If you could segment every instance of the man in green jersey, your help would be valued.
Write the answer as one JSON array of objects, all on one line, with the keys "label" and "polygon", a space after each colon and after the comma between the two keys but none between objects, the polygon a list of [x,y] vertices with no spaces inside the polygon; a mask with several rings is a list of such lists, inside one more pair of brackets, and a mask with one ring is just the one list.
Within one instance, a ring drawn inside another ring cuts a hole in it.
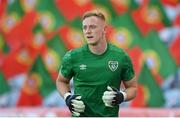
[{"label": "man in green jersey", "polygon": [[[87,44],[81,47],[67,52],[64,57],[62,63],[58,78],[56,82],[57,88],[60,94],[64,97],[66,104],[69,108],[73,116],[85,116],[85,117],[89,116],[93,117],[93,116],[97,117],[104,116],[118,116],[119,106],[120,102],[132,100],[136,96],[137,88],[137,83],[131,61],[128,55],[121,49],[111,44],[107,43],[106,37],[105,37],[107,26],[104,15],[97,11],[89,11],[84,14],[83,19],[83,30],[84,36],[87,42]],[[71,78],[73,78],[74,90],[74,94],[71,93],[69,85]],[[126,89],[123,91],[119,91],[120,85],[122,81]]]}]

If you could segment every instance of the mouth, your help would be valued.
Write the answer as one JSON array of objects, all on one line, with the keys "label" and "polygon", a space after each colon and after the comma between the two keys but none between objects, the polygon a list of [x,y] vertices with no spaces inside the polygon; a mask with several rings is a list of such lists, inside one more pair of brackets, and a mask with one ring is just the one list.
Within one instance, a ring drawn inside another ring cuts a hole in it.
[{"label": "mouth", "polygon": [[87,39],[92,39],[94,37],[92,36],[87,36]]}]

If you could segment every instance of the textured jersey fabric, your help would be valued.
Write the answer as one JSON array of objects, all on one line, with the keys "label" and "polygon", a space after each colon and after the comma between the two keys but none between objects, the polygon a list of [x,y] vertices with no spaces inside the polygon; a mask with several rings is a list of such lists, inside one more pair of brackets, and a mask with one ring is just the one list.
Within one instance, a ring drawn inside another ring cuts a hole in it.
[{"label": "textured jersey fabric", "polygon": [[121,49],[109,43],[106,50],[103,54],[99,55],[93,54],[89,49],[87,45],[84,46],[67,52],[63,58],[63,59],[60,71],[62,75],[66,78],[71,79],[73,76],[74,90],[74,94],[78,94],[81,95],[86,107],[85,108],[85,112],[80,114],[82,115],[81,116],[118,116],[119,105],[118,105],[114,107],[106,107],[103,102],[102,100],[103,92],[107,90],[107,85],[115,87],[119,89],[120,84],[122,80],[127,81],[133,78],[134,76],[134,72],[132,64],[130,59],[128,55]]}]

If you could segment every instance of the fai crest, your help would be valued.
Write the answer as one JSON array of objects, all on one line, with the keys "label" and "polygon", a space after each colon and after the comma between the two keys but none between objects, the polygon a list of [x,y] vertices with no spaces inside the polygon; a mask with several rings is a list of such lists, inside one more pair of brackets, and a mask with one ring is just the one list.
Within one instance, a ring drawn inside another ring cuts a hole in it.
[{"label": "fai crest", "polygon": [[118,67],[118,61],[110,61],[109,60],[108,65],[111,71],[115,71]]}]

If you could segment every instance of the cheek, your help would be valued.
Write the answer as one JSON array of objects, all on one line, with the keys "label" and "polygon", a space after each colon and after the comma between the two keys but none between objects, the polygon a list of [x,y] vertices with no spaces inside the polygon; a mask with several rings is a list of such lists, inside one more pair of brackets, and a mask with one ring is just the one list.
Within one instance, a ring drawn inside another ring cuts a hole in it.
[{"label": "cheek", "polygon": [[99,30],[95,32],[96,34],[96,36],[101,37],[103,35],[103,31],[101,30]]},{"label": "cheek", "polygon": [[84,30],[83,32],[84,36],[86,34]]},{"label": "cheek", "polygon": [[102,29],[97,28],[99,29],[94,30],[94,33],[101,34],[102,33]]},{"label": "cheek", "polygon": [[81,32],[83,33],[84,37],[86,37],[86,32],[85,31]]}]

